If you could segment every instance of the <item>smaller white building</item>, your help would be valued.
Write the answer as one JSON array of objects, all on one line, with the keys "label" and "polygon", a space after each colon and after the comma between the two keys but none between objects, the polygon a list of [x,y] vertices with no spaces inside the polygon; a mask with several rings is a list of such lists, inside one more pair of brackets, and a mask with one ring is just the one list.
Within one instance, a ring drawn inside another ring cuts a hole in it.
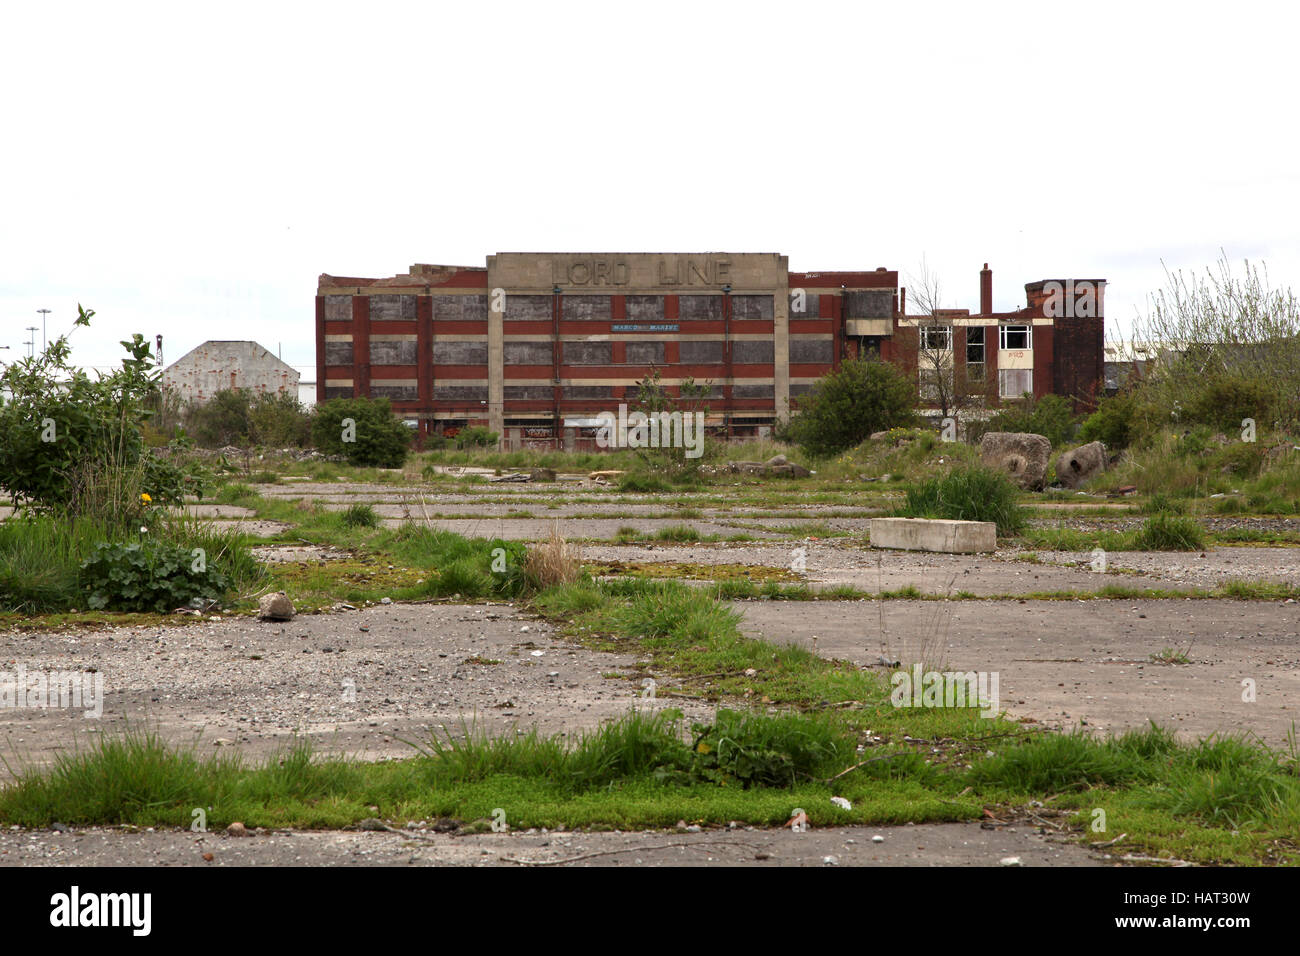
[{"label": "smaller white building", "polygon": [[217,391],[242,387],[254,393],[286,393],[298,399],[300,373],[258,343],[251,341],[210,340],[195,348],[163,370],[162,379],[164,386],[175,391],[186,402],[201,403],[211,399]]}]

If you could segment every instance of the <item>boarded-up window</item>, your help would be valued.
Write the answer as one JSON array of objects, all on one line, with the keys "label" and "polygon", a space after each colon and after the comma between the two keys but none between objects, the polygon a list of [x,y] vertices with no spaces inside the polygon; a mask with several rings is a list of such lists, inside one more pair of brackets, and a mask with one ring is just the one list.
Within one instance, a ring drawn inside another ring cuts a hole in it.
[{"label": "boarded-up window", "polygon": [[1020,399],[1024,393],[1033,393],[1032,369],[999,369],[999,394],[1002,399]]},{"label": "boarded-up window", "polygon": [[789,341],[790,364],[830,364],[833,359],[833,346],[831,338],[819,339],[793,339]]},{"label": "boarded-up window", "polygon": [[563,386],[562,391],[562,397],[567,400],[588,400],[612,398],[613,392],[610,386]]},{"label": "boarded-up window", "polygon": [[625,300],[626,314],[629,321],[662,321],[665,314],[664,297],[651,295],[628,295]]},{"label": "boarded-up window", "polygon": [[326,400],[341,398],[352,398],[354,394],[354,389],[352,385],[344,386],[331,386],[327,385],[324,390]]},{"label": "boarded-up window", "polygon": [[679,319],[685,321],[720,320],[722,316],[722,295],[681,295],[679,299]]},{"label": "boarded-up window", "polygon": [[352,295],[326,295],[325,300],[325,319],[331,321],[351,321],[353,317],[352,308]]},{"label": "boarded-up window", "polygon": [[437,320],[450,321],[481,321],[487,319],[487,295],[437,295],[431,297],[433,318]]},{"label": "boarded-up window", "polygon": [[769,295],[733,295],[732,300],[732,316],[736,319],[765,320],[773,320],[773,297]]},{"label": "boarded-up window", "polygon": [[549,342],[515,342],[507,341],[504,345],[504,365],[552,365],[554,360],[553,353],[553,345]]},{"label": "boarded-up window", "polygon": [[716,340],[710,341],[682,341],[679,345],[679,361],[683,364],[704,364],[721,362],[723,357],[723,342]]},{"label": "boarded-up window", "polygon": [[505,302],[505,320],[510,321],[551,321],[552,317],[553,297],[549,295],[525,295],[507,294]]},{"label": "boarded-up window", "polygon": [[736,364],[771,364],[774,360],[774,346],[771,340],[739,340],[732,343],[732,361]]},{"label": "boarded-up window", "polygon": [[417,384],[401,385],[372,385],[369,392],[373,398],[388,398],[394,401],[412,401],[418,398]]},{"label": "boarded-up window", "polygon": [[527,400],[531,401],[548,400],[553,399],[553,390],[551,386],[541,385],[515,386],[505,385],[504,390],[504,399],[509,400]]},{"label": "boarded-up window", "polygon": [[774,398],[774,386],[771,384],[760,384],[758,385],[737,385],[733,386],[733,398],[740,399],[751,399]]},{"label": "boarded-up window", "polygon": [[417,341],[391,341],[371,339],[369,345],[370,361],[372,365],[414,365],[416,361]]},{"label": "boarded-up window", "polygon": [[350,366],[354,364],[353,342],[327,341],[325,345],[325,365],[330,366]]},{"label": "boarded-up window", "polygon": [[612,363],[612,342],[564,342],[563,347],[563,360],[566,365],[607,365]]},{"label": "boarded-up window", "polygon": [[888,318],[892,316],[893,290],[878,290],[852,291],[844,293],[846,317],[851,319],[868,318]]},{"label": "boarded-up window", "polygon": [[609,320],[612,316],[612,300],[610,296],[602,295],[570,295],[564,297],[562,302],[563,310],[563,318],[567,320]]},{"label": "boarded-up window", "polygon": [[370,300],[370,317],[372,321],[387,320],[407,320],[414,321],[416,317],[416,297],[412,295],[371,295]]},{"label": "boarded-up window", "polygon": [[442,384],[436,384],[434,390],[434,399],[439,402],[458,403],[465,403],[487,401],[488,388],[486,383],[480,384],[460,384],[456,385]]},{"label": "boarded-up window", "polygon": [[446,365],[466,365],[477,366],[486,365],[487,359],[487,343],[483,341],[459,342],[452,342],[435,341],[433,348],[433,360],[435,364]]},{"label": "boarded-up window", "polygon": [[626,342],[625,361],[628,364],[642,365],[661,364],[665,361],[665,352],[664,343],[660,342]]}]

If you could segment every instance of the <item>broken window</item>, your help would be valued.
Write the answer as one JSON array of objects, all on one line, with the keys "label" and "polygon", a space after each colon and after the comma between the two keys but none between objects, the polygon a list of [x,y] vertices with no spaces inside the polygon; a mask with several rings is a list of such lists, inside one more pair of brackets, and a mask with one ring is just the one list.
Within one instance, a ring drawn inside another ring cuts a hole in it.
[{"label": "broken window", "polygon": [[920,349],[928,351],[938,350],[947,351],[952,349],[952,326],[924,326],[919,329],[920,334],[919,345]]},{"label": "broken window", "polygon": [[985,327],[971,326],[966,329],[966,375],[968,382],[985,382]]},{"label": "broken window", "polygon": [[1000,338],[999,349],[1004,350],[1026,350],[1032,348],[1032,330],[1030,325],[1000,325]]},{"label": "broken window", "polygon": [[999,369],[999,394],[1002,399],[1020,399],[1024,394],[1033,392],[1032,369]]}]

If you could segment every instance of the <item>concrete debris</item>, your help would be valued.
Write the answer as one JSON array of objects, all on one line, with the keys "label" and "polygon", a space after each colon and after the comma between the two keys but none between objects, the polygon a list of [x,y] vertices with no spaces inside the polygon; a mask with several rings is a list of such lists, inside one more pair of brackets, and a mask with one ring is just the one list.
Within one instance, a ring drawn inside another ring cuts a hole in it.
[{"label": "concrete debris", "polygon": [[1041,490],[1044,484],[1051,448],[1051,442],[1044,436],[1030,433],[990,432],[983,436],[980,447],[981,461],[984,465],[1004,473],[1023,490]]}]

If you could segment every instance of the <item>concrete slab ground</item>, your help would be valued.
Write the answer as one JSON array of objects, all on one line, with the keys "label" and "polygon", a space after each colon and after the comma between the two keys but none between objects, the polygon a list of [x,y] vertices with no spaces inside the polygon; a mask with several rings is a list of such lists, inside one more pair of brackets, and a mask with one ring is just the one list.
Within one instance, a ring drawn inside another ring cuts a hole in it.
[{"label": "concrete slab ground", "polygon": [[[1300,716],[1300,603],[1181,600],[1139,601],[1094,600],[1085,602],[956,601],[946,602],[885,601],[880,602],[735,602],[745,616],[741,628],[753,637],[814,648],[823,656],[873,665],[881,654],[909,663],[918,659],[937,660],[936,670],[999,672],[1002,709],[1056,727],[1086,726],[1103,732],[1142,728],[1151,719],[1190,739],[1217,733],[1251,733],[1275,748],[1286,746],[1288,734]],[[1187,654],[1189,664],[1161,664],[1151,659],[1168,647]],[[1256,701],[1242,701],[1244,679],[1255,681]]]},{"label": "concrete slab ground", "polygon": [[[424,740],[443,724],[458,734],[463,720],[493,735],[535,725],[546,733],[579,731],[626,712],[632,706],[659,706],[658,701],[641,701],[639,684],[600,676],[633,666],[635,658],[583,650],[556,639],[551,628],[508,605],[398,605],[299,617],[287,623],[260,622],[251,617],[233,617],[158,628],[0,634],[0,671],[95,670],[104,677],[103,717],[87,720],[83,710],[0,707],[0,751],[10,760],[44,763],[94,734],[147,726],[177,745],[198,741],[201,750],[234,745],[254,759],[276,752],[296,735],[310,737],[321,751],[370,758],[412,756],[413,749],[401,740]],[[711,706],[673,700],[693,720],[713,715]],[[350,682],[355,700],[344,696]]]},{"label": "concrete slab ground", "polygon": [[813,828],[804,832],[736,828],[687,833],[672,831],[582,832],[510,832],[457,836],[424,830],[404,832],[304,831],[259,831],[248,837],[231,837],[222,832],[128,831],[117,828],[72,829],[68,832],[0,830],[0,866],[510,866],[758,866],[1001,866],[1000,861],[1015,856],[1024,867],[1104,866],[1103,857],[1083,847],[1016,826],[984,829],[978,822],[869,828],[859,827]]}]

